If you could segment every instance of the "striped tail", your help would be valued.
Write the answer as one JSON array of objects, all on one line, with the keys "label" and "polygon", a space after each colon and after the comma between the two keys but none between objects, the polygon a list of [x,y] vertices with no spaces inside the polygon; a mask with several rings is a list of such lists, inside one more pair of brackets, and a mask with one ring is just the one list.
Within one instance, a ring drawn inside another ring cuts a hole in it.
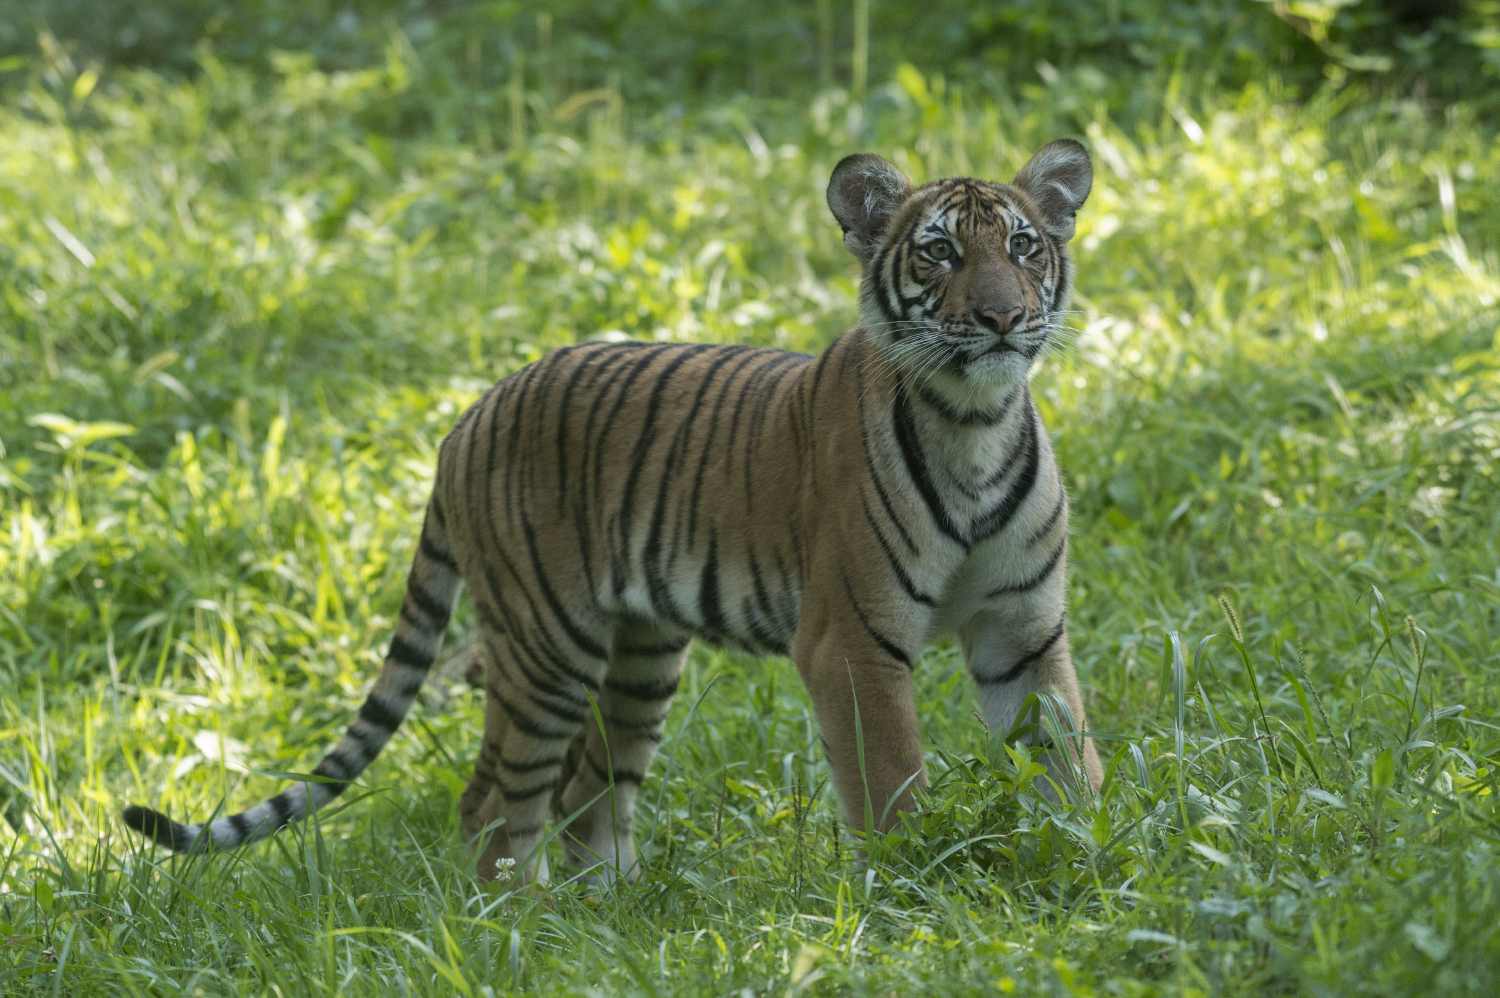
[{"label": "striped tail", "polygon": [[123,809],[124,824],[178,853],[207,847],[230,848],[264,839],[290,822],[301,820],[339,795],[375,759],[402,722],[434,663],[451,613],[456,602],[461,581],[435,497],[429,505],[417,553],[411,570],[396,630],[376,684],[342,739],[312,772],[323,780],[298,784],[243,812],[217,819],[206,825],[183,825],[154,810],[132,805]]}]

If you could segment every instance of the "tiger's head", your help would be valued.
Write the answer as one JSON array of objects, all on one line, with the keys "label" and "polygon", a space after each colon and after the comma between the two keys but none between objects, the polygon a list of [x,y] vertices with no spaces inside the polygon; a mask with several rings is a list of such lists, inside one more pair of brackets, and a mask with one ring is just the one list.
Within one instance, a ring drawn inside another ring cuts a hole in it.
[{"label": "tiger's head", "polygon": [[1075,216],[1092,187],[1092,166],[1085,148],[1065,138],[1049,144],[1036,153],[1009,184],[962,178],[939,180],[914,188],[894,165],[871,153],[847,156],[835,167],[827,193],[829,206],[843,230],[845,245],[863,264],[860,309],[862,322],[889,359],[955,400],[980,405],[1023,379],[1053,334],[1072,288],[1073,266],[1066,247],[1075,230]]}]

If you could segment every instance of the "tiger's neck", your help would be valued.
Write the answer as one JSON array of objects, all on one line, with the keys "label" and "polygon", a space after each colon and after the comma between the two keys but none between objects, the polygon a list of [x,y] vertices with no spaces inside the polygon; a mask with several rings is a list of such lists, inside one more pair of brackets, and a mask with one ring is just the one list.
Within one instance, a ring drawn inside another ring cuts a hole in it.
[{"label": "tiger's neck", "polygon": [[948,398],[914,384],[899,387],[897,400],[898,444],[904,433],[918,446],[939,492],[962,506],[965,499],[982,503],[988,493],[1005,485],[1015,469],[1031,459],[1033,449],[1046,448],[1046,434],[1042,432],[1028,386],[1023,381],[981,407],[959,408]]},{"label": "tiger's neck", "polygon": [[[899,367],[870,365],[881,370],[894,412],[897,441],[910,464],[918,451],[941,492],[972,496],[994,487],[1030,446],[1049,450],[1027,382],[1023,377],[1010,382],[969,380],[941,371],[905,370]],[[866,341],[867,350],[880,351],[880,346],[872,339]]]}]

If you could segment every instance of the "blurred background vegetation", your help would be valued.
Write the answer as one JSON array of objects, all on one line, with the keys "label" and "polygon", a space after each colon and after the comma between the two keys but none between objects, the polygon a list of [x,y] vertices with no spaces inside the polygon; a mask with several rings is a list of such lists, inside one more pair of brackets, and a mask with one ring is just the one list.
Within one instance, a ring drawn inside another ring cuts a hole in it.
[{"label": "blurred background vegetation", "polygon": [[[1500,988],[1500,857],[1496,857],[1500,623],[1500,1],[1015,0],[1006,3],[650,0],[524,4],[13,0],[0,4],[0,816],[0,991],[288,994],[523,991],[626,994],[1475,994]],[[854,321],[858,274],[822,201],[832,164],[857,149],[885,154],[918,181],[954,174],[1009,178],[1038,145],[1065,134],[1089,143],[1097,182],[1079,222],[1074,330],[1032,382],[1074,494],[1070,636],[1113,776],[1101,799],[1055,810],[1024,788],[1025,765],[982,731],[954,648],[936,646],[918,671],[918,699],[939,785],[920,827],[868,871],[838,836],[806,700],[786,665],[695,648],[666,753],[641,795],[646,881],[600,900],[574,891],[502,909],[473,884],[452,813],[478,744],[480,700],[441,685],[366,779],[377,798],[226,866],[160,863],[118,833],[117,807],[130,799],[197,816],[250,802],[313,762],[355,709],[388,641],[439,439],[485,386],[556,346],[597,337],[748,342],[816,351]]]},{"label": "blurred background vegetation", "polygon": [[[1038,59],[1063,67],[1087,63],[1108,78],[1112,111],[1129,106],[1135,76],[1170,65],[1187,66],[1210,82],[1236,87],[1273,71],[1293,86],[1312,87],[1343,70],[1375,74],[1377,86],[1399,90],[1420,80],[1435,98],[1457,96],[1500,67],[1495,4],[1484,0],[1203,0],[1026,0],[989,4],[939,0],[919,5],[838,0],[781,0],[729,5],[711,0],[552,0],[536,3],[441,0],[220,0],[158,0],[102,5],[82,0],[11,0],[12,17],[0,23],[0,54],[30,53],[41,29],[68,40],[76,56],[88,60],[192,73],[205,43],[223,60],[267,69],[277,51],[307,52],[323,70],[356,69],[378,62],[396,26],[426,59],[445,63],[458,71],[445,87],[491,89],[505,85],[517,60],[531,58],[535,75],[580,90],[617,80],[629,101],[697,103],[739,97],[799,99],[821,87],[859,77],[883,82],[903,61],[958,81],[1005,86],[1031,79]],[[861,56],[851,7],[866,10],[868,40]],[[439,88],[423,96],[448,97],[453,90]]]}]

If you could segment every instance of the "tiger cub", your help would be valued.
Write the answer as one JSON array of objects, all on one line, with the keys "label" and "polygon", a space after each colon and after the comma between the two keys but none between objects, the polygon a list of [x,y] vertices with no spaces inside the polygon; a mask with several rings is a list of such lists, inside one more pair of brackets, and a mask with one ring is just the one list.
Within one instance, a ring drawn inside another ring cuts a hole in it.
[{"label": "tiger cub", "polygon": [[[660,742],[691,638],[793,658],[811,696],[845,820],[865,831],[867,807],[882,830],[914,807],[912,787],[927,785],[911,673],[925,646],[940,634],[957,634],[991,731],[1008,731],[1028,693],[1056,690],[1082,727],[1085,716],[1065,630],[1068,498],[1026,380],[1068,300],[1074,270],[1066,247],[1092,182],[1091,161],[1080,143],[1061,139],[1041,148],[1009,185],[958,177],[914,187],[891,163],[871,154],[848,156],[834,169],[826,199],[862,269],[860,323],[817,356],[736,346],[618,343],[563,348],[501,381],[461,417],[445,440],[396,631],[374,687],[344,736],[305,781],[241,813],[186,827],[150,809],[127,807],[124,822],[173,850],[235,846],[260,839],[332,800],[371,763],[404,718],[434,660],[463,581],[474,600],[487,690],[484,740],[459,810],[485,880],[506,869],[520,882],[547,880],[544,820],[578,813],[564,838],[570,864],[600,876],[633,871],[632,804]],[[1089,741],[1050,756],[1055,779],[1066,782],[1076,760],[1096,788],[1102,771]]]}]

